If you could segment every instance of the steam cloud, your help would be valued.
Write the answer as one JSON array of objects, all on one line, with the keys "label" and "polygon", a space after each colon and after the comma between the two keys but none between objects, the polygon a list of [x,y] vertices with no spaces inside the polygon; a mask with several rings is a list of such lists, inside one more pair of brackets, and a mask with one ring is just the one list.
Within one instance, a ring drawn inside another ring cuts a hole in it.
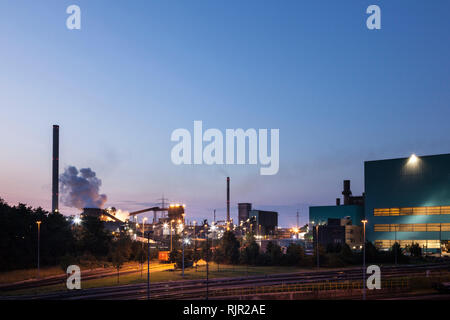
[{"label": "steam cloud", "polygon": [[107,196],[104,194],[99,194],[99,190],[101,185],[101,180],[96,177],[96,173],[89,168],[83,168],[79,170],[74,166],[70,166],[65,169],[64,173],[60,175],[61,193],[61,198],[64,205],[81,209],[84,208],[102,208],[107,200]]}]

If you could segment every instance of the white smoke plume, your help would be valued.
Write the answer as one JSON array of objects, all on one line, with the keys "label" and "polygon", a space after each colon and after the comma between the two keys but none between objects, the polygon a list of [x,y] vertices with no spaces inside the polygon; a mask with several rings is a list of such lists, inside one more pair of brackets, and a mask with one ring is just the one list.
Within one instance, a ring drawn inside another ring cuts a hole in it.
[{"label": "white smoke plume", "polygon": [[101,185],[101,180],[96,177],[96,173],[89,168],[83,168],[79,170],[74,166],[70,166],[65,169],[64,173],[60,175],[60,186],[61,198],[64,205],[81,209],[86,208],[102,208],[107,200],[107,196],[104,194],[99,194],[99,190]]}]

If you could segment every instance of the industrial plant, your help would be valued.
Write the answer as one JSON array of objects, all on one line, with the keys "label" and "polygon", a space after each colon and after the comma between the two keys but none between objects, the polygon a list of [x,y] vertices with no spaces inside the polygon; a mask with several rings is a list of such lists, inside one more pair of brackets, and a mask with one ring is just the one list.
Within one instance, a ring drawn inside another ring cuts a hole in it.
[{"label": "industrial plant", "polygon": [[343,189],[344,205],[340,205],[340,199],[336,198],[336,206],[312,206],[309,210],[310,225],[315,226],[314,237],[320,244],[325,246],[331,243],[346,243],[353,248],[357,249],[361,248],[364,242],[363,235],[365,229],[365,239],[371,242],[381,250],[390,250],[395,243],[404,249],[415,244],[421,248],[423,254],[446,255],[449,251],[450,229],[450,190],[448,176],[450,169],[450,154],[419,156],[414,154],[407,158],[368,161],[364,163],[364,193],[360,196],[352,196],[349,180],[345,180]]},{"label": "industrial plant", "polygon": [[[240,238],[249,233],[254,234],[257,242],[263,250],[269,241],[277,243],[285,248],[291,243],[300,243],[305,246],[304,239],[298,236],[305,234],[307,230],[300,230],[299,226],[289,229],[278,227],[278,212],[253,209],[251,203],[237,203],[238,220],[236,224],[231,216],[230,185],[231,181],[230,177],[226,177],[226,220],[216,220],[215,211],[213,219],[198,221],[187,219],[189,210],[185,204],[167,202],[164,196],[160,205],[131,212],[125,212],[114,207],[103,207],[106,200],[106,195],[99,194],[99,187],[101,183],[95,176],[95,172],[88,168],[79,170],[74,167],[69,167],[60,177],[59,172],[59,125],[53,125],[52,192],[52,212],[59,212],[59,201],[61,196],[69,206],[82,206],[78,219],[82,219],[87,216],[96,217],[105,223],[105,228],[114,234],[124,232],[130,234],[133,240],[143,242],[150,241],[151,246],[158,249],[162,260],[168,260],[168,254],[172,249],[175,236],[190,239],[200,243],[208,239],[220,239],[225,231],[230,231]],[[151,221],[146,217],[140,216],[146,213],[152,213]]]},{"label": "industrial plant", "polygon": [[[80,202],[94,204],[95,207],[84,207],[80,213],[81,218],[87,215],[99,217],[111,232],[130,232],[136,241],[146,242],[150,237],[153,246],[170,251],[173,246],[173,235],[181,236],[203,241],[209,237],[220,238],[224,231],[232,231],[239,237],[244,237],[246,233],[253,233],[262,249],[268,241],[285,245],[294,242],[300,243],[307,249],[312,249],[316,243],[325,247],[330,244],[347,244],[352,250],[362,250],[365,240],[372,241],[379,249],[388,250],[396,241],[403,247],[417,243],[422,247],[424,253],[446,253],[450,236],[450,221],[446,213],[450,203],[446,174],[450,165],[450,155],[419,156],[413,155],[408,158],[365,162],[365,192],[361,195],[353,196],[350,180],[343,180],[343,201],[338,197],[334,206],[310,206],[308,228],[301,230],[298,225],[290,229],[278,228],[278,212],[254,209],[251,203],[237,203],[238,220],[236,224],[231,216],[230,185],[231,181],[230,177],[226,177],[226,220],[216,220],[214,211],[214,219],[199,221],[187,219],[189,211],[185,204],[162,202],[162,205],[124,213],[115,208],[102,208],[107,196],[98,193],[99,184],[89,191],[83,190],[85,194],[94,194],[89,201]],[[63,176],[59,177],[59,125],[53,125],[52,212],[59,212],[60,180],[64,182]],[[149,212],[154,213],[150,222],[147,217],[139,219],[140,215]],[[95,178],[95,173],[89,170],[88,178]]]}]

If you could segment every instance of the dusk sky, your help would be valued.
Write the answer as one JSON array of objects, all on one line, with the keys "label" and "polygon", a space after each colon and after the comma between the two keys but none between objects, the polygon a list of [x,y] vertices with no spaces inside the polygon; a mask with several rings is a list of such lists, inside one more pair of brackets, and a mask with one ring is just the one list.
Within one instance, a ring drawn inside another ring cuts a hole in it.
[{"label": "dusk sky", "polygon": [[[52,124],[60,124],[60,173],[69,165],[94,170],[102,181],[101,193],[108,195],[107,205],[126,210],[136,210],[153,205],[163,194],[172,201],[186,204],[187,219],[211,218],[214,207],[219,218],[225,218],[226,196],[226,175],[231,177],[232,217],[237,221],[237,202],[251,202],[255,208],[278,210],[281,226],[294,226],[298,208],[302,224],[307,221],[309,205],[333,204],[342,191],[342,180],[351,179],[353,195],[363,193],[363,161],[450,152],[450,25],[448,0],[382,1],[349,0],[343,1],[259,1],[253,0],[237,1],[157,1],[141,0],[125,1],[1,0],[0,5],[0,151],[0,197],[12,205],[21,202],[51,210],[51,158]],[[193,120],[202,120],[204,129],[280,129],[280,167],[277,175],[260,176],[259,165],[173,165],[169,154],[175,143],[170,141],[171,132],[184,127],[193,133]],[[380,5],[382,14],[382,30],[368,30],[366,8],[372,4]],[[73,3],[81,7],[81,30],[68,30],[66,8]],[[61,206],[63,214],[79,213],[78,209]]]}]

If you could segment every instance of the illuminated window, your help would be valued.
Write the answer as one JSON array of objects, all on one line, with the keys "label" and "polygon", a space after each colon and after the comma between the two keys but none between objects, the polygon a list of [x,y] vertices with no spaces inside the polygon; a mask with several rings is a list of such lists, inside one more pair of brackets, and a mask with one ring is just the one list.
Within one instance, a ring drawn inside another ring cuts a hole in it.
[{"label": "illuminated window", "polygon": [[450,223],[433,223],[425,224],[374,224],[374,232],[433,232],[446,231],[450,231]]},{"label": "illuminated window", "polygon": [[[396,242],[400,244],[400,247],[405,248],[406,246],[410,246],[413,244],[418,244],[421,248],[426,249],[436,249],[440,248],[440,241],[438,240],[396,240],[398,241]],[[376,240],[375,242],[375,246],[380,249],[388,249],[392,248],[392,247],[396,241],[394,240]]]},{"label": "illuminated window", "polygon": [[374,227],[374,231],[377,232],[387,232],[391,231],[389,229],[389,224],[375,224]]},{"label": "illuminated window", "polygon": [[374,216],[398,216],[421,215],[445,215],[450,214],[450,206],[435,206],[431,207],[416,207],[394,208],[374,208]]}]

